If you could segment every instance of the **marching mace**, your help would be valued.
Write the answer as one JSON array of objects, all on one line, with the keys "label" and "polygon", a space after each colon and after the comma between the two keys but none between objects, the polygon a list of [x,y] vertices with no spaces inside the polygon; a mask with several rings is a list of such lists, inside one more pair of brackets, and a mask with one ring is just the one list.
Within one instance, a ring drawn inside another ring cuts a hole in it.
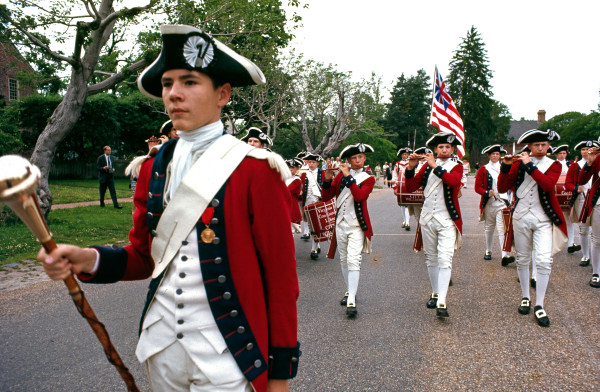
[{"label": "marching mace", "polygon": [[[35,193],[40,177],[40,172],[38,168],[22,157],[14,155],[0,156],[0,201],[8,205],[33,233],[48,253],[57,248],[40,210]],[[70,275],[64,281],[75,305],[82,317],[87,320],[103,347],[106,356],[109,362],[114,365],[125,382],[129,391],[139,391],[131,374],[122,361],[111,341],[104,325],[98,320],[74,276]]]}]

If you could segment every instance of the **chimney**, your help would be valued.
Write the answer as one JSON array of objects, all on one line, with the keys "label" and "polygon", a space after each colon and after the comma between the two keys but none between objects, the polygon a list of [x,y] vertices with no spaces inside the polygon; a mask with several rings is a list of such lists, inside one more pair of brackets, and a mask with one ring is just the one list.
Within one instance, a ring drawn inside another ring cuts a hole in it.
[{"label": "chimney", "polygon": [[543,123],[547,120],[545,120],[546,111],[542,109],[537,112],[538,118],[538,122]]}]

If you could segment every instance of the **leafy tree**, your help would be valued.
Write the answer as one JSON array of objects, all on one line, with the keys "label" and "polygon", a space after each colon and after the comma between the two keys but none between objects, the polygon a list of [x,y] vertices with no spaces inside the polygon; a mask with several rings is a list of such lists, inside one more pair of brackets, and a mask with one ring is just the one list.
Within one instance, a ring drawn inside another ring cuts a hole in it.
[{"label": "leafy tree", "polygon": [[[58,144],[73,130],[80,116],[84,103],[89,96],[112,89],[119,83],[125,80],[131,81],[135,73],[143,69],[156,54],[156,49],[159,45],[156,34],[142,34],[136,44],[122,50],[128,55],[120,62],[121,53],[111,43],[120,41],[119,35],[128,30],[132,25],[142,23],[142,17],[151,12],[156,15],[163,14],[167,16],[167,21],[190,22],[222,37],[229,37],[229,42],[237,49],[248,44],[248,53],[255,53],[252,58],[275,53],[292,38],[286,29],[286,19],[278,0],[268,0],[257,2],[246,0],[206,0],[198,2],[186,0],[148,0],[146,4],[130,8],[125,7],[118,9],[115,0],[68,0],[46,4],[40,1],[9,0],[9,6],[0,8],[0,20],[23,39],[24,43],[66,65],[71,73],[64,98],[58,106],[38,140],[30,160],[41,169],[42,174],[40,190],[38,194],[44,213],[50,212],[51,196],[48,186],[49,167],[56,153]],[[65,45],[71,38],[73,43],[71,55],[64,55],[52,46]],[[103,69],[103,79],[94,74],[100,65]],[[139,48],[148,49],[148,54],[140,53]],[[49,31],[61,31],[51,36]],[[292,0],[291,5],[298,5],[298,1]],[[49,39],[40,39],[40,34]]]},{"label": "leafy tree", "polygon": [[412,146],[414,137],[416,132],[417,146],[421,146],[428,138],[430,133],[428,124],[431,105],[431,95],[430,78],[422,68],[413,76],[407,77],[403,74],[399,77],[391,93],[390,101],[387,105],[387,114],[385,118],[384,128],[390,140],[398,146],[406,146],[409,139]]},{"label": "leafy tree", "polygon": [[476,28],[472,26],[454,54],[450,64],[450,73],[448,77],[449,92],[455,103],[464,123],[465,135],[465,151],[470,153],[471,158],[478,160],[482,148],[499,140],[497,128],[493,118],[494,106],[492,87],[490,83],[492,72],[489,68],[487,52],[485,45]]},{"label": "leafy tree", "polygon": [[[567,112],[553,117],[549,120],[540,125],[540,129],[551,129],[557,132],[561,136],[560,144],[568,144],[571,148],[580,142],[586,140],[596,140],[600,135],[600,113],[594,112],[586,115],[579,112]],[[572,150],[571,155],[576,155]]]}]

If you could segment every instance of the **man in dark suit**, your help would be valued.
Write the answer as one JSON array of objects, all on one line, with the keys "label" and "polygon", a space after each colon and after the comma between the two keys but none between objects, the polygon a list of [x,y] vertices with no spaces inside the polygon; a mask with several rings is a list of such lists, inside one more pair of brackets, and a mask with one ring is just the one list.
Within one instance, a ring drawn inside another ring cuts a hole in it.
[{"label": "man in dark suit", "polygon": [[104,154],[100,155],[97,160],[97,166],[99,181],[100,203],[100,207],[105,208],[104,198],[108,187],[114,208],[120,209],[124,208],[118,204],[114,183],[114,159],[111,155],[111,150],[110,146],[104,146]]}]

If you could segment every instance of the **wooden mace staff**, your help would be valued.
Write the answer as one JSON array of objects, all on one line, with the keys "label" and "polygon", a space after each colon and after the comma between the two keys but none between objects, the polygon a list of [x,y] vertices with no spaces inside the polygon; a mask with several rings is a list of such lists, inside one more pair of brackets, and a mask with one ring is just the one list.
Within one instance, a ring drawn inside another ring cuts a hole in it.
[{"label": "wooden mace staff", "polygon": [[[10,207],[14,212],[26,225],[40,242],[48,254],[57,248],[56,244],[41,213],[35,192],[39,184],[40,172],[38,168],[22,157],[14,155],[0,156],[0,201]],[[75,305],[82,317],[86,319],[102,345],[108,361],[115,366],[127,386],[128,391],[139,391],[131,374],[122,361],[111,341],[104,325],[98,320],[74,276],[70,275],[64,281]]]}]

